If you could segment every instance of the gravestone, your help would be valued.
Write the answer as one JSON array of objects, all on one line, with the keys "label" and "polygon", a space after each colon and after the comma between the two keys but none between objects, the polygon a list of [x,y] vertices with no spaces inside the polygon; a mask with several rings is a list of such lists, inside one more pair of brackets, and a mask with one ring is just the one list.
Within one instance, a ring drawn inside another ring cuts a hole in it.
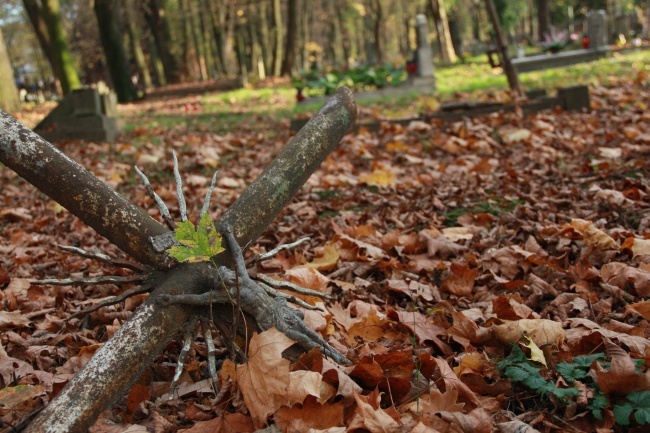
[{"label": "gravestone", "polygon": [[111,93],[102,95],[94,88],[84,88],[75,90],[68,94],[48,116],[33,129],[46,140],[53,142],[66,139],[78,139],[96,142],[114,142],[117,135],[123,128],[123,120],[118,117],[116,95]]},{"label": "gravestone", "polygon": [[417,45],[417,76],[410,77],[411,85],[424,88],[425,91],[431,91],[435,89],[434,67],[433,62],[433,55],[429,38],[429,33],[427,19],[424,14],[417,14],[416,19]]},{"label": "gravestone", "polygon": [[589,39],[589,49],[595,50],[608,45],[607,36],[607,27],[606,14],[604,10],[599,10],[586,13],[587,23],[587,35]]}]

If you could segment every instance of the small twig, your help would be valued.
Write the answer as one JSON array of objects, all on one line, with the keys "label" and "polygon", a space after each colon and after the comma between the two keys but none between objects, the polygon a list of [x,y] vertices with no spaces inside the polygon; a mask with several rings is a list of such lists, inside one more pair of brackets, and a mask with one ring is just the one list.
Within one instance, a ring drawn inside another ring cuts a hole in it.
[{"label": "small twig", "polygon": [[190,321],[183,331],[183,346],[178,358],[177,364],[174,376],[172,382],[170,386],[169,396],[169,400],[172,399],[181,375],[184,370],[184,363],[190,350],[193,339],[192,330],[193,326],[189,326],[195,322],[194,320],[190,320]]},{"label": "small twig", "polygon": [[205,341],[207,349],[207,355],[209,372],[215,393],[218,393],[219,388],[218,383],[218,379],[216,367],[216,351],[213,339],[212,338],[212,327],[211,327],[208,319],[202,317],[201,323]]},{"label": "small twig", "polygon": [[73,253],[83,257],[99,261],[113,266],[130,269],[139,272],[145,272],[144,268],[139,265],[138,264],[124,261],[116,260],[105,254],[98,252],[91,252],[77,247],[61,245],[57,245],[58,248],[64,251]]},{"label": "small twig", "polygon": [[312,310],[323,311],[321,308],[309,304],[303,300],[294,296],[279,292],[262,282],[258,282],[259,286],[261,286],[270,296],[274,297],[280,296],[286,298],[288,302],[294,303],[306,309]]},{"label": "small twig", "polygon": [[211,184],[206,194],[203,205],[202,210],[201,208],[200,216],[202,216],[208,211],[210,203],[211,195],[216,185],[216,180],[218,172],[216,170],[212,178]]},{"label": "small twig", "polygon": [[64,321],[68,321],[74,318],[83,316],[91,313],[105,307],[117,304],[122,302],[128,298],[133,296],[151,291],[153,286],[150,284],[146,284],[127,291],[121,294],[100,302],[89,308],[78,312],[72,315]]},{"label": "small twig", "polygon": [[84,278],[50,279],[45,279],[31,282],[30,285],[54,285],[58,286],[73,285],[89,285],[110,284],[114,284],[118,285],[122,284],[139,283],[146,280],[147,276],[143,274],[137,274],[139,275],[123,276],[104,276]]},{"label": "small twig", "polygon": [[42,316],[53,312],[57,310],[54,308],[48,308],[46,309],[31,312],[23,315],[25,317],[30,320],[34,319],[34,318]]},{"label": "small twig", "polygon": [[153,189],[146,175],[135,165],[135,172],[140,176],[147,191],[149,195],[155,202],[158,208],[165,223],[172,231],[176,229],[176,224],[171,216],[167,207],[164,202]]},{"label": "small twig", "polygon": [[289,249],[294,248],[303,243],[309,241],[310,238],[306,237],[298,240],[292,243],[279,245],[279,246],[267,252],[253,257],[247,260],[246,263],[248,265],[260,262],[272,258],[280,252]]},{"label": "small twig", "polygon": [[332,298],[330,296],[321,292],[314,290],[305,288],[298,285],[290,282],[282,281],[275,280],[263,274],[259,274],[255,277],[262,281],[275,289],[284,289],[288,290],[304,295],[313,296],[324,299],[330,300]]},{"label": "small twig", "polygon": [[187,221],[187,210],[185,198],[183,194],[182,187],[182,179],[180,175],[178,161],[176,154],[173,149],[172,152],[174,163],[174,174],[176,185],[176,191],[179,204],[180,215],[182,221]]}]

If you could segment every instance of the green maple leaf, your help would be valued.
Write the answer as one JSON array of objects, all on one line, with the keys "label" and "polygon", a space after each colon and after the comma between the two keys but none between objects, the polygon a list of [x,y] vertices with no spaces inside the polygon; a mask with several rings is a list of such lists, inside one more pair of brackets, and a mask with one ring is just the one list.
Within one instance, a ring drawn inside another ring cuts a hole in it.
[{"label": "green maple leaf", "polygon": [[201,217],[197,227],[190,221],[179,222],[177,227],[174,238],[179,244],[171,247],[167,250],[168,254],[180,262],[185,262],[196,263],[210,260],[212,256],[216,255],[224,250],[221,244],[222,238],[215,228],[212,220],[208,213],[204,213]]}]

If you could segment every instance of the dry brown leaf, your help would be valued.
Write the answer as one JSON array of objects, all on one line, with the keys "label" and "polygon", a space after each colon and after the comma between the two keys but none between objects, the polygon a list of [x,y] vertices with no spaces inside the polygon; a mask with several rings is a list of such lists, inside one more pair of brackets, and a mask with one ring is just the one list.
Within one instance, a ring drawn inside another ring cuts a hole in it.
[{"label": "dry brown leaf", "polygon": [[237,383],[252,417],[256,428],[260,428],[266,424],[268,416],[272,414],[282,406],[287,404],[287,391],[290,381],[290,362],[281,356],[282,352],[294,343],[282,333],[273,328],[260,334],[253,335],[249,347],[249,361],[242,365],[237,365],[236,374]]},{"label": "dry brown leaf", "polygon": [[344,421],[344,406],[342,402],[338,402],[333,404],[319,404],[313,398],[308,398],[303,405],[295,405],[291,407],[283,407],[278,410],[273,418],[277,425],[287,432],[308,432],[327,429],[334,427],[342,426]]},{"label": "dry brown leaf", "polygon": [[550,344],[560,347],[565,339],[566,335],[561,323],[545,319],[523,319],[498,325],[492,326],[493,331],[496,338],[503,342],[511,344],[519,342],[524,335],[528,335],[538,347],[544,346]]},{"label": "dry brown leaf", "polygon": [[458,392],[460,399],[477,407],[481,406],[480,400],[470,388],[458,378],[453,370],[445,360],[437,357],[434,360],[440,370],[441,378],[444,383],[446,392],[453,388]]},{"label": "dry brown leaf", "polygon": [[459,263],[453,262],[450,268],[451,274],[443,280],[441,286],[440,285],[441,290],[445,291],[457,296],[463,296],[470,297],[474,288],[474,283],[478,273],[478,269],[470,269],[468,265],[464,263]]},{"label": "dry brown leaf", "polygon": [[571,222],[571,226],[581,233],[584,241],[586,245],[594,246],[595,248],[603,250],[613,249],[616,250],[620,248],[617,242],[603,231],[595,227],[592,222],[580,219],[573,219]]},{"label": "dry brown leaf", "polygon": [[607,394],[611,393],[619,395],[626,395],[633,391],[650,390],[650,370],[643,374],[636,373],[636,365],[628,355],[613,357],[610,363],[609,371],[604,370],[598,363],[595,371],[598,385],[603,392]]},{"label": "dry brown leaf", "polygon": [[363,428],[367,430],[371,433],[388,433],[397,432],[400,427],[399,423],[396,421],[387,413],[382,409],[378,407],[374,407],[357,394],[355,394],[354,397],[356,401],[357,405],[354,416],[348,426],[349,430],[359,429]]},{"label": "dry brown leaf", "polygon": [[632,252],[633,258],[642,255],[650,255],[650,239],[641,239],[632,237],[628,237],[621,246],[621,250],[628,250]]},{"label": "dry brown leaf", "polygon": [[632,284],[640,297],[646,297],[650,296],[650,273],[639,268],[635,268],[626,264],[618,262],[612,262],[604,265],[601,269],[601,277],[605,283],[614,285],[622,289],[626,288],[627,284]]}]

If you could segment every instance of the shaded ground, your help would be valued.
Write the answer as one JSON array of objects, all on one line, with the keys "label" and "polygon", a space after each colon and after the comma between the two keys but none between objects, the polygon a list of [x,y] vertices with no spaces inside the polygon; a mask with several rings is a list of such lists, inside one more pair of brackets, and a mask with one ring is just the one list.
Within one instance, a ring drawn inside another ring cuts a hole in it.
[{"label": "shaded ground", "polygon": [[[525,117],[497,114],[451,123],[387,125],[378,133],[349,134],[250,251],[251,255],[308,235],[311,241],[260,266],[258,270],[333,295],[323,314],[308,313],[308,322],[353,361],[352,367],[337,367],[313,352],[290,364],[279,356],[287,343],[271,331],[258,336],[249,346],[249,363],[237,366],[225,359],[220,375],[223,392],[217,395],[208,386],[205,341],[196,339],[179,390],[171,400],[165,399],[181,345],[175,340],[130,394],[96,423],[93,432],[139,431],[137,426],[158,432],[252,431],[274,423],[284,431],[447,431],[462,432],[519,431],[528,424],[540,431],[644,431],[644,415],[650,408],[650,328],[650,134],[650,80],[642,68],[611,87],[591,86],[593,110],[587,113],[548,111]],[[30,279],[129,273],[57,250],[56,244],[72,245],[121,257],[121,253],[3,166],[0,217],[0,403],[2,432],[51,398],[142,301],[142,296],[65,323],[72,314],[125,289],[110,284],[90,287],[30,286]],[[285,124],[277,123],[270,135],[253,128],[222,134],[179,127],[137,125],[115,145],[65,142],[57,146],[158,219],[157,210],[134,175],[132,165],[141,167],[175,216],[178,212],[171,173],[171,150],[178,152],[186,182],[185,194],[196,214],[214,169],[221,170],[210,213],[217,219],[292,136]],[[173,100],[153,110],[178,110],[192,100]],[[579,357],[602,354],[590,361]],[[523,349],[522,359],[513,348]]]}]

